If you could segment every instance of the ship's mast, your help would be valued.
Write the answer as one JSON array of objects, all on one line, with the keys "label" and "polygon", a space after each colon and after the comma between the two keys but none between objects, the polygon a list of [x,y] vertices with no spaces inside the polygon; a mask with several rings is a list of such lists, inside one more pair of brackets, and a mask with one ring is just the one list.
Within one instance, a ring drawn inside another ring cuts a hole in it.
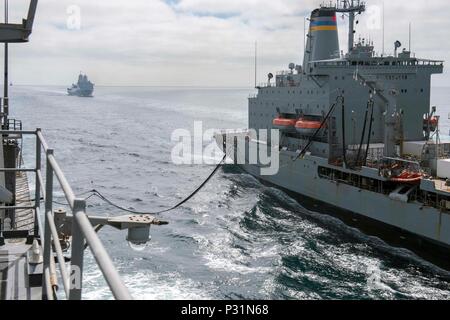
[{"label": "ship's mast", "polygon": [[[4,99],[3,103],[4,121],[4,125],[7,126],[8,120],[9,108],[9,104],[8,83],[8,42],[5,42],[4,47]],[[9,6],[8,0],[5,0],[5,23],[7,26],[8,22],[8,10],[9,12],[8,4]]]},{"label": "ship's mast", "polygon": [[349,19],[348,45],[348,52],[350,53],[354,47],[355,21],[356,14],[360,14],[366,10],[365,2],[358,0],[341,0],[337,2],[336,8],[336,12],[343,13],[348,13]]}]

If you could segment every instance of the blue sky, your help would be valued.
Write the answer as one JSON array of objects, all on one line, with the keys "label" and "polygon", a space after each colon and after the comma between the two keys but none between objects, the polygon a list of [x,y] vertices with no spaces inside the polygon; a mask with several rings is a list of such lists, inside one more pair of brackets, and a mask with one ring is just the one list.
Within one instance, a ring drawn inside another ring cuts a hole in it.
[{"label": "blue sky", "polygon": [[[259,81],[264,82],[266,73],[286,69],[290,62],[301,63],[303,55],[303,18],[321,2],[313,0],[127,0],[40,0],[35,29],[29,44],[12,46],[11,77],[16,84],[70,84],[80,71],[86,72],[99,85],[120,85],[251,86],[253,82],[253,62],[254,42],[258,40],[259,54]],[[449,60],[450,44],[448,40],[450,25],[447,15],[450,10],[450,1],[436,0],[426,2],[419,0],[385,1],[386,52],[393,52],[393,42],[398,39],[407,47],[409,22],[413,23],[413,37],[412,48],[418,57],[443,60]],[[368,0],[369,12],[359,19],[357,36],[374,39],[377,52],[381,52],[382,43],[381,20],[381,0]],[[26,15],[27,0],[10,0],[11,20],[18,20]],[[346,20],[339,18],[341,49],[346,47]],[[447,74],[434,77],[434,85],[450,85],[450,79]],[[79,21],[80,28],[75,27]]]}]

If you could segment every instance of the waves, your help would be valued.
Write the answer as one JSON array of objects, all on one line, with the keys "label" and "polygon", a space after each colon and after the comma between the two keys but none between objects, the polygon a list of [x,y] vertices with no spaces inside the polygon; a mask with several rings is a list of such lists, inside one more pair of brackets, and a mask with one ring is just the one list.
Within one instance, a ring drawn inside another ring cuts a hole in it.
[{"label": "waves", "polygon": [[[134,251],[127,245],[124,232],[105,228],[100,236],[134,297],[140,299],[449,299],[450,285],[449,274],[404,249],[392,247],[378,238],[369,236],[331,216],[310,211],[282,191],[266,186],[234,166],[226,165],[195,198],[176,211],[164,214],[161,218],[170,222],[169,226],[151,229],[152,243],[141,252]],[[77,193],[97,188],[121,205],[141,211],[168,207],[187,195],[212,170],[210,166],[175,166],[170,160],[170,136],[172,128],[187,128],[202,115],[208,127],[245,127],[246,99],[241,90],[232,91],[209,90],[203,95],[200,90],[191,95],[182,89],[114,88],[97,88],[96,97],[88,100],[58,95],[51,90],[13,87],[13,93],[21,97],[15,100],[15,116],[22,119],[27,128],[42,127],[47,135],[58,159]],[[85,299],[111,299],[111,295],[91,256],[86,256]],[[123,213],[93,198],[88,209],[90,214],[118,215]],[[26,161],[33,161],[34,153],[25,149]],[[169,114],[171,125],[163,125]],[[229,118],[223,116],[224,109]]]}]

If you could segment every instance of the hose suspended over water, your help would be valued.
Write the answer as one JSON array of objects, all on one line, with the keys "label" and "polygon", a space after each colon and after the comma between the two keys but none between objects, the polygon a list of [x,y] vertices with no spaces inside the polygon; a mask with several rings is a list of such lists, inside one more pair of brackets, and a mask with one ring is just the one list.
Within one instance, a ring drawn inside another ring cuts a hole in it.
[{"label": "hose suspended over water", "polygon": [[[172,211],[180,207],[191,199],[206,186],[206,185],[217,172],[225,161],[227,156],[225,154],[220,162],[213,171],[201,185],[185,199],[171,208],[166,209],[156,212],[143,212],[129,209],[119,205],[113,202],[100,192],[98,190],[94,189],[87,192],[83,193],[84,195],[88,194],[90,195],[83,200],[87,200],[95,196],[102,200],[108,204],[122,211],[134,214],[143,215],[156,215]],[[56,203],[62,205],[66,205],[66,204],[54,201]]]}]

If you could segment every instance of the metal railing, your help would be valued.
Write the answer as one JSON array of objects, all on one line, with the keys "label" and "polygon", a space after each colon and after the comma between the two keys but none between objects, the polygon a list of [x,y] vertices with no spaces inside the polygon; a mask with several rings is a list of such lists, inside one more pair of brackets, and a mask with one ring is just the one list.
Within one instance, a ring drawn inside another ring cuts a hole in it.
[{"label": "metal railing", "polygon": [[[83,264],[85,247],[89,247],[114,297],[121,300],[131,300],[132,298],[88,218],[86,211],[86,200],[77,198],[55,158],[53,149],[49,147],[42,134],[41,129],[34,131],[18,131],[8,130],[0,131],[1,135],[16,135],[20,136],[31,135],[36,136],[36,168],[30,169],[6,169],[2,171],[23,172],[34,172],[36,177],[35,182],[35,194],[34,207],[4,207],[10,209],[34,209],[35,218],[34,233],[36,238],[39,234],[43,251],[43,291],[42,298],[46,300],[54,300],[58,284],[54,254],[55,251],[61,275],[64,292],[67,299],[74,300],[80,300],[82,296]],[[53,207],[54,177],[61,187],[72,214],[72,231],[70,269],[67,267],[54,218]],[[42,156],[44,152],[46,164],[45,171],[45,182],[42,173]],[[41,198],[44,202],[43,222],[41,215]]]}]

